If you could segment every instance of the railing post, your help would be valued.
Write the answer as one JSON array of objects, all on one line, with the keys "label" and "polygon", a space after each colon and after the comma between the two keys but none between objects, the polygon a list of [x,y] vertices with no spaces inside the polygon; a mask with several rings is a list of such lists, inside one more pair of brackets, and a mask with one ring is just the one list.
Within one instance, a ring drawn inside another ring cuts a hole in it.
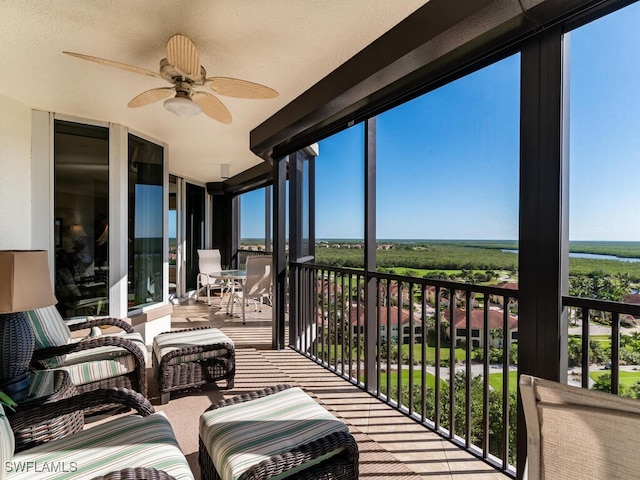
[{"label": "railing post", "polygon": [[364,187],[365,201],[365,217],[364,268],[365,287],[364,310],[365,317],[364,326],[365,363],[364,376],[365,390],[371,393],[378,391],[376,368],[376,355],[377,337],[376,314],[377,296],[376,279],[373,274],[376,270],[376,118],[372,117],[365,122],[365,183]]},{"label": "railing post", "polygon": [[274,175],[273,205],[274,219],[273,228],[275,241],[273,254],[274,276],[274,284],[272,316],[273,327],[272,332],[272,349],[283,349],[285,345],[285,329],[287,280],[286,279],[287,268],[286,261],[286,190],[286,157],[274,161],[273,171]]},{"label": "railing post", "polygon": [[[521,83],[519,268],[519,338],[527,340],[519,342],[519,372],[566,383],[567,373],[567,321],[562,306],[562,297],[568,289],[568,163],[566,130],[568,125],[563,116],[568,113],[566,89],[568,85],[568,71],[564,54],[565,40],[561,27],[554,27],[533,38],[523,46],[521,57],[522,66]],[[526,432],[523,413],[519,407],[518,434],[518,477],[522,476],[526,455]]]}]

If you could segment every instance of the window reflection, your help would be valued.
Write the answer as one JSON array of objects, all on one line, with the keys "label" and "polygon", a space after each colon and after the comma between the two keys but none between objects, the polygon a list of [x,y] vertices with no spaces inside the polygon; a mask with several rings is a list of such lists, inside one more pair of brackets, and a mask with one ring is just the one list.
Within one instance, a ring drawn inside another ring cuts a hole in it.
[{"label": "window reflection", "polygon": [[129,154],[129,238],[128,245],[129,257],[128,306],[130,310],[162,301],[163,271],[163,170],[163,148],[130,134],[128,138]]},{"label": "window reflection", "polygon": [[57,306],[62,316],[66,318],[83,315],[108,315],[109,234],[108,229],[109,207],[108,195],[109,189],[109,149],[107,128],[67,122],[56,120],[54,130],[54,165],[55,176],[54,203],[55,291],[58,302]]}]

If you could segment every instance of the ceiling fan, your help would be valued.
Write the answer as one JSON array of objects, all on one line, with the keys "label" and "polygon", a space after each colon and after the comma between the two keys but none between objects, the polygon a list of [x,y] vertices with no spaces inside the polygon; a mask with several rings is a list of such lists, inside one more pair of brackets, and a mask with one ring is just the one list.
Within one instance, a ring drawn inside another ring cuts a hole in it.
[{"label": "ceiling fan", "polygon": [[154,102],[166,99],[163,104],[166,109],[181,117],[189,117],[203,112],[210,117],[222,123],[229,124],[233,121],[231,114],[225,105],[214,95],[206,91],[197,90],[196,87],[205,87],[220,95],[250,99],[268,99],[278,96],[278,92],[268,87],[248,81],[229,77],[206,77],[206,70],[200,63],[196,47],[188,37],[177,33],[168,39],[166,50],[166,58],[161,59],[159,73],[135,66],[78,53],[63,51],[67,55],[136,73],[164,79],[173,85],[172,87],[163,87],[151,89],[141,93],[129,101],[128,107],[134,108],[144,106]]}]

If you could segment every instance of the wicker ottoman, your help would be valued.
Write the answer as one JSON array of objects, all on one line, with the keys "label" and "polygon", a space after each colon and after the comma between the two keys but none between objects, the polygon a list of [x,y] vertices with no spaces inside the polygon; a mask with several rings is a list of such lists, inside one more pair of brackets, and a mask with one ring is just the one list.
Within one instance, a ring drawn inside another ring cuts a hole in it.
[{"label": "wicker ottoman", "polygon": [[280,385],[228,399],[212,406],[201,415],[199,429],[199,461],[203,479],[241,480],[266,479],[273,477],[293,479],[358,479],[358,447],[346,425],[317,403],[299,388],[286,385]]},{"label": "wicker ottoman", "polygon": [[152,361],[161,397],[161,404],[169,402],[170,392],[221,380],[226,380],[228,389],[233,387],[235,371],[235,353],[233,341],[217,328],[209,327],[204,327],[161,333],[153,339]]}]

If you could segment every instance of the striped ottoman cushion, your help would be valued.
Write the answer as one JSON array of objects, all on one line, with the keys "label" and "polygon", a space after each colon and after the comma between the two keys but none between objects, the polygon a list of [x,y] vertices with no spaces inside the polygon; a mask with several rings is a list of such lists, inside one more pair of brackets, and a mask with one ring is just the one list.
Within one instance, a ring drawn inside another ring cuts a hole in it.
[{"label": "striped ottoman cushion", "polygon": [[[273,456],[324,437],[338,431],[348,431],[348,427],[316,402],[299,388],[291,388],[271,395],[205,412],[201,417],[199,430],[200,436],[222,480],[236,480],[246,471],[254,465]],[[340,452],[342,448],[338,448],[329,454],[284,473],[277,478],[284,478]]]},{"label": "striped ottoman cushion", "polygon": [[125,468],[141,466],[163,470],[179,480],[190,480],[194,478],[186,459],[179,448],[169,421],[163,413],[156,413],[146,417],[133,415],[117,419],[88,429],[59,440],[48,442],[15,455],[13,460],[3,465],[7,470],[7,480],[55,480],[71,478],[88,479]]},{"label": "striped ottoman cushion", "polygon": [[[165,333],[155,336],[153,343],[153,351],[159,363],[164,356],[173,351],[187,347],[212,345],[220,343],[224,343],[228,344],[233,348],[234,345],[232,340],[217,328],[206,328],[208,329],[189,330]],[[170,365],[176,365],[184,363],[197,361],[208,358],[219,357],[228,353],[227,349],[220,349],[201,352],[193,354],[173,357],[168,363]]]}]

